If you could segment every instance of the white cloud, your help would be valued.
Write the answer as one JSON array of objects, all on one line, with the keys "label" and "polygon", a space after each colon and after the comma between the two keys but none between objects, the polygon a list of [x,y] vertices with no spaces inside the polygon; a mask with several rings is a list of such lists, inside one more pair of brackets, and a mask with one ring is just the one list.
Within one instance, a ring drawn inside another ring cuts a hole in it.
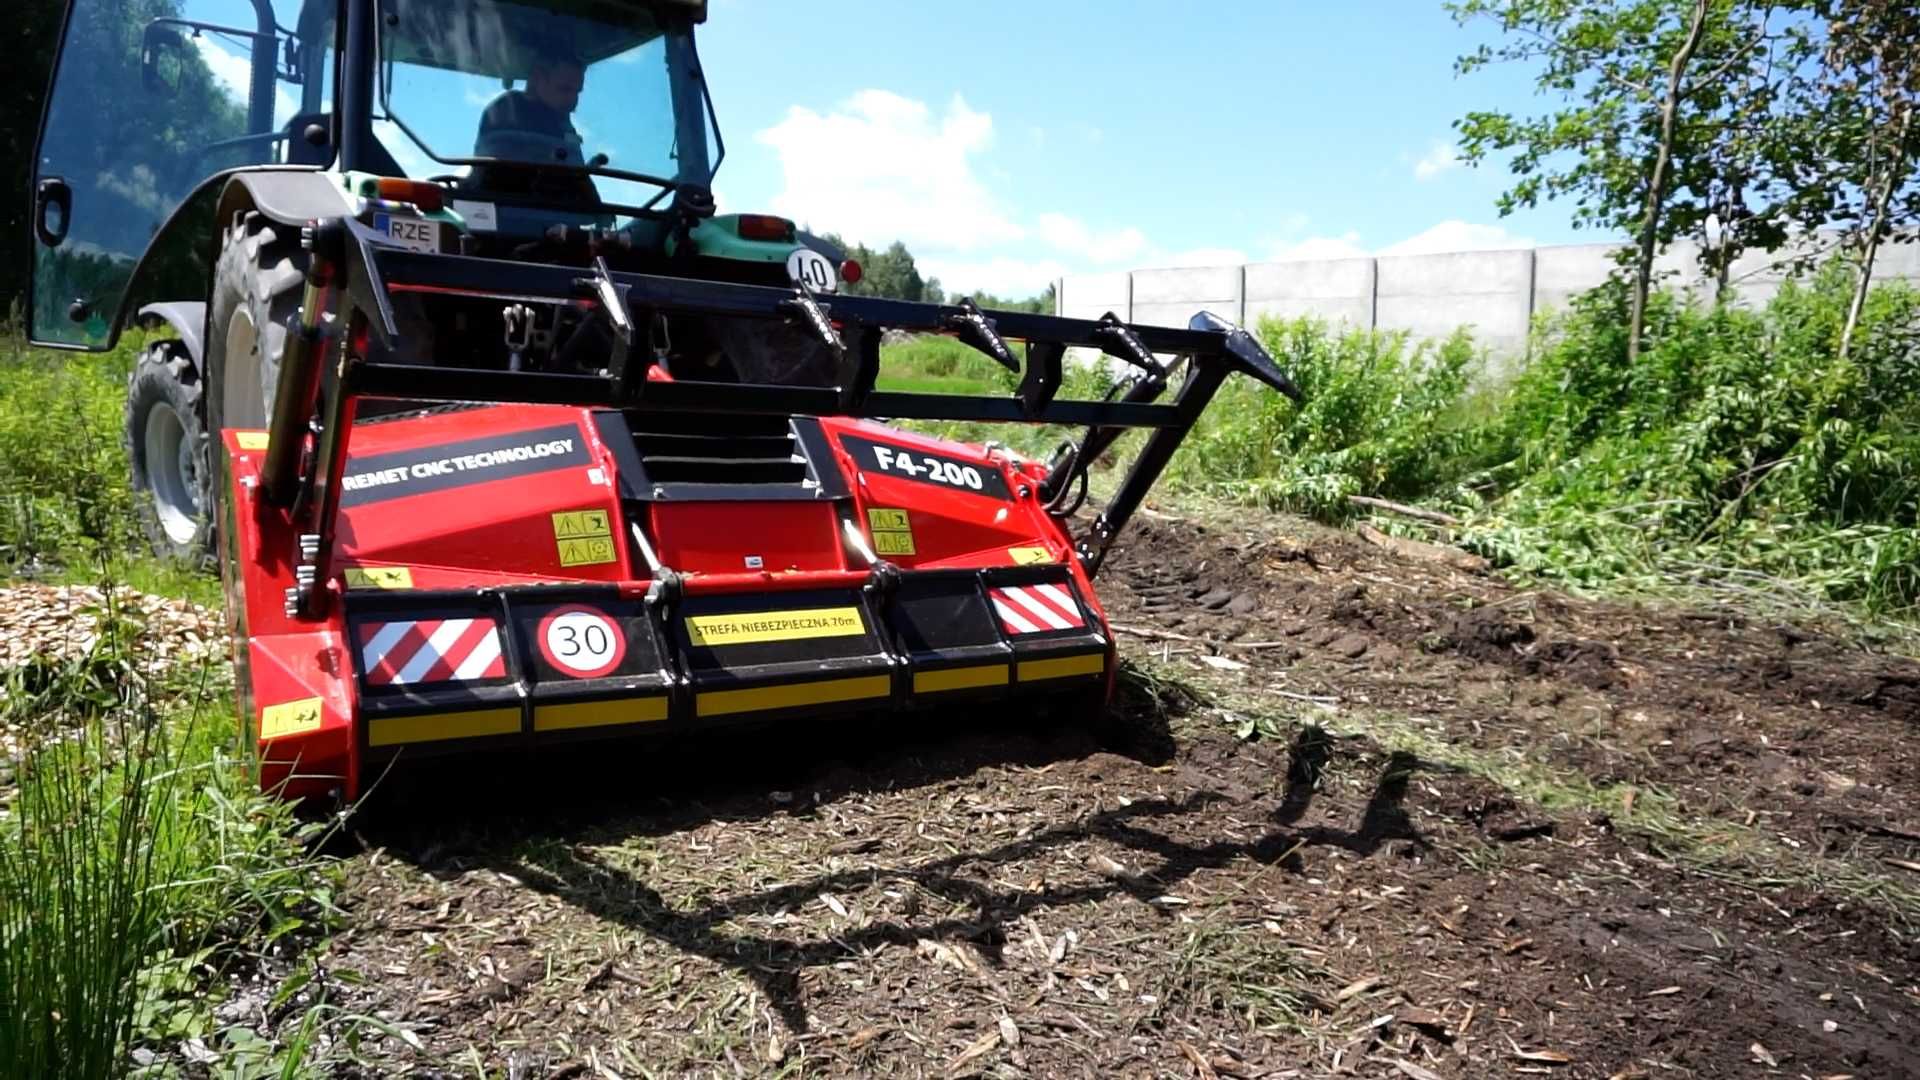
[{"label": "white cloud", "polygon": [[1057,260],[1026,260],[1003,256],[981,259],[952,259],[937,257],[916,257],[916,266],[924,277],[936,278],[949,295],[985,291],[1001,297],[1019,299],[1045,291],[1049,284],[1072,270]]},{"label": "white cloud", "polygon": [[1468,251],[1531,248],[1539,245],[1533,238],[1513,233],[1501,226],[1470,223],[1459,219],[1451,219],[1440,223],[1414,236],[1379,250],[1376,254],[1383,256],[1429,254]]},{"label": "white cloud", "polygon": [[1358,232],[1350,230],[1336,237],[1317,236],[1294,242],[1276,245],[1268,254],[1268,261],[1327,260],[1368,256],[1369,251],[1359,242],[1360,238]]},{"label": "white cloud", "polygon": [[1221,267],[1245,264],[1251,260],[1243,250],[1229,248],[1197,248],[1171,254],[1155,260],[1154,268],[1188,268]]},{"label": "white cloud", "polygon": [[795,105],[779,123],[756,134],[756,139],[776,151],[785,186],[771,201],[771,210],[807,223],[813,230],[838,232],[849,240],[883,245],[899,239],[915,250],[967,251],[1021,239],[1025,232],[1005,214],[975,174],[973,158],[991,145],[993,130],[992,116],[972,109],[957,94],[937,118],[927,104],[883,90],[867,89],[826,113]]},{"label": "white cloud", "polygon": [[1037,233],[1042,241],[1061,251],[1083,257],[1097,264],[1117,263],[1134,258],[1147,248],[1146,236],[1138,229],[1130,226],[1097,233],[1077,218],[1058,213],[1042,213],[1037,220]]},{"label": "white cloud", "polygon": [[1458,168],[1462,165],[1454,146],[1445,140],[1435,140],[1427,152],[1414,163],[1413,172],[1416,179],[1422,181],[1430,180],[1445,172]]},{"label": "white cloud", "polygon": [[[230,99],[244,110],[250,101],[252,64],[249,59],[228,51],[208,36],[196,36],[191,39],[206,66]],[[284,126],[297,112],[297,103],[284,85],[276,83],[275,95],[274,124]]]}]

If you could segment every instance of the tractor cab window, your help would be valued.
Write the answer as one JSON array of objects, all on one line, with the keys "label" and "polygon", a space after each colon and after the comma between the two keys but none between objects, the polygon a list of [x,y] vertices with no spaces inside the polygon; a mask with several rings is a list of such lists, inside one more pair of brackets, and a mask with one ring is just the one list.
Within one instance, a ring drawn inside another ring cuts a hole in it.
[{"label": "tractor cab window", "polygon": [[[36,340],[95,348],[106,343],[137,262],[167,221],[203,183],[225,169],[268,164],[323,166],[332,161],[335,37],[334,0],[74,0],[46,114],[36,164],[36,237],[31,326]],[[207,227],[167,229],[149,260],[139,288],[177,297],[204,293],[206,267],[199,246],[174,236],[204,240]]]},{"label": "tractor cab window", "polygon": [[375,119],[374,132],[402,170],[415,178],[451,177],[461,186],[502,195],[525,194],[549,199],[638,209],[660,201],[676,183],[708,184],[713,172],[716,144],[689,30],[656,16],[644,5],[603,0],[381,0],[379,94],[385,114]]}]

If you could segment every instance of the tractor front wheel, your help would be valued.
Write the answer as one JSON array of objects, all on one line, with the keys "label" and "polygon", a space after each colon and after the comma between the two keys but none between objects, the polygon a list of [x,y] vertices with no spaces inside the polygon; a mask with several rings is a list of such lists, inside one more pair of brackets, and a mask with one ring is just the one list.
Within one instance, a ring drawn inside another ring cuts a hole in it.
[{"label": "tractor front wheel", "polygon": [[174,339],[155,342],[141,355],[129,381],[123,430],[140,522],[156,554],[203,566],[212,560],[212,544],[208,510],[212,498],[208,439],[201,412],[202,383],[183,345]]}]

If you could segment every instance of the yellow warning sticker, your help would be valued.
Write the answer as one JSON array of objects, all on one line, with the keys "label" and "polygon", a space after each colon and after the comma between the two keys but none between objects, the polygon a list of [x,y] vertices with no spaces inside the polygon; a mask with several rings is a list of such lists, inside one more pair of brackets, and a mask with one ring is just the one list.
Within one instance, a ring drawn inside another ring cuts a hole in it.
[{"label": "yellow warning sticker", "polygon": [[319,696],[300,700],[267,706],[262,709],[260,721],[260,739],[270,739],[317,730],[322,724],[322,702]]},{"label": "yellow warning sticker", "polygon": [[687,617],[686,623],[691,643],[697,646],[721,646],[789,640],[859,635],[866,631],[859,609],[852,607],[842,607]]},{"label": "yellow warning sticker", "polygon": [[400,590],[414,588],[409,567],[349,567],[344,570],[345,583],[349,589],[377,589]]},{"label": "yellow warning sticker", "polygon": [[1021,565],[1051,563],[1055,561],[1052,555],[1045,547],[1034,546],[1010,547],[1007,553],[1014,563]]},{"label": "yellow warning sticker", "polygon": [[603,508],[552,513],[551,517],[560,565],[565,567],[616,562],[617,554],[612,537],[609,513]]},{"label": "yellow warning sticker", "polygon": [[552,514],[554,534],[557,540],[562,539],[611,535],[608,511],[596,509],[561,512]]},{"label": "yellow warning sticker", "polygon": [[236,443],[239,449],[245,451],[262,451],[267,449],[269,445],[269,434],[264,431],[243,431],[236,432]]},{"label": "yellow warning sticker", "polygon": [[611,536],[558,540],[559,565],[565,567],[616,562],[616,552]]},{"label": "yellow warning sticker", "polygon": [[875,553],[881,555],[915,555],[916,551],[908,512],[903,509],[881,508],[870,508],[867,512]]}]

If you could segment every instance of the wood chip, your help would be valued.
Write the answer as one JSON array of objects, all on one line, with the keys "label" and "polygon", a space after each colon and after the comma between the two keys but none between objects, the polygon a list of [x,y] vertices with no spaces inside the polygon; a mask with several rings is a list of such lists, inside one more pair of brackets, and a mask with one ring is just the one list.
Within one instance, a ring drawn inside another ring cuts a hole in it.
[{"label": "wood chip", "polygon": [[1421,1066],[1403,1059],[1391,1059],[1392,1065],[1400,1072],[1413,1080],[1444,1080],[1438,1074]]},{"label": "wood chip", "polygon": [[852,1051],[858,1051],[880,1038],[883,1034],[883,1030],[878,1027],[867,1027],[850,1036],[847,1042],[847,1050]]},{"label": "wood chip", "polygon": [[1182,1040],[1176,1042],[1177,1047],[1193,1066],[1197,1077],[1201,1080],[1218,1080],[1217,1072],[1200,1052],[1188,1042]]},{"label": "wood chip", "polygon": [[1772,1067],[1778,1067],[1779,1061],[1764,1045],[1756,1041],[1752,1043],[1748,1049],[1756,1062]]},{"label": "wood chip", "polygon": [[1332,999],[1333,1003],[1341,1003],[1356,997],[1378,987],[1384,983],[1384,978],[1376,975],[1364,977],[1349,984],[1335,993]]},{"label": "wood chip", "polygon": [[1226,657],[1207,654],[1201,654],[1196,657],[1200,663],[1217,670],[1230,671],[1238,671],[1247,669],[1249,664]]},{"label": "wood chip", "polygon": [[1009,1015],[1003,1012],[998,1019],[999,1032],[1002,1042],[1010,1048],[1019,1046],[1020,1036],[1019,1028]]},{"label": "wood chip", "polygon": [[1000,1045],[1001,1036],[997,1029],[989,1032],[965,1048],[948,1066],[948,1076],[965,1075],[972,1063],[990,1053]]},{"label": "wood chip", "polygon": [[1452,1035],[1445,1017],[1435,1010],[1418,1007],[1406,1007],[1395,1014],[1398,1022],[1422,1028],[1442,1037],[1450,1039]]},{"label": "wood chip", "polygon": [[1519,1060],[1554,1065],[1566,1065],[1571,1063],[1575,1060],[1567,1054],[1552,1050],[1541,1050],[1537,1051],[1518,1051],[1515,1055]]},{"label": "wood chip", "polygon": [[1678,994],[1683,990],[1679,985],[1673,985],[1649,991],[1646,996],[1651,997],[1668,996]]},{"label": "wood chip", "polygon": [[1885,862],[1895,867],[1913,872],[1920,873],[1920,862],[1916,862],[1907,860],[1888,857],[1884,859]]}]

